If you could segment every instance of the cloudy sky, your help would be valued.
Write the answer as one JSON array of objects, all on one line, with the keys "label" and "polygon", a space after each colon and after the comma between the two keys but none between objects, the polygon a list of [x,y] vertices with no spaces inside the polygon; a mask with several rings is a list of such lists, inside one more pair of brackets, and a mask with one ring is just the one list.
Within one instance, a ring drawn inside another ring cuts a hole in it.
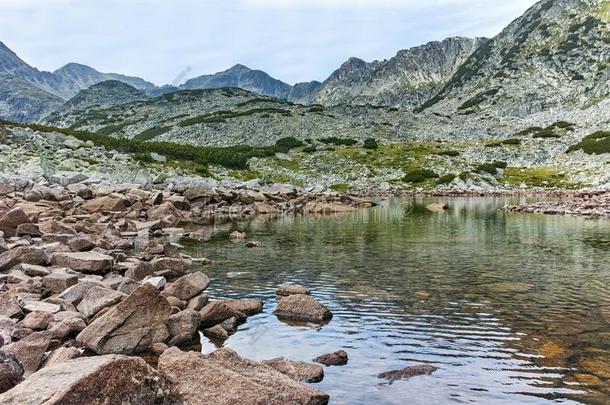
[{"label": "cloudy sky", "polygon": [[344,61],[353,55],[368,61],[392,57],[398,50],[451,36],[493,36],[533,4],[535,0],[173,0],[0,0],[0,40],[30,64],[42,70],[54,70],[69,62],[83,63],[102,71],[136,75],[159,84],[171,83],[188,71],[188,77],[223,70],[237,63],[264,70],[273,76],[289,83],[324,79]]}]

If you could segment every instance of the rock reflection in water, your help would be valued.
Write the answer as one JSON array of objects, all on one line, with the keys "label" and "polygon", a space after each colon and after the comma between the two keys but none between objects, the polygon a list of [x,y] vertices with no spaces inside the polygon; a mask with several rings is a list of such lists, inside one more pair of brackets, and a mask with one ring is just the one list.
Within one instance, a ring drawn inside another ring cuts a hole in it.
[{"label": "rock reflection in water", "polygon": [[[343,349],[351,356],[348,366],[327,369],[325,380],[317,387],[329,393],[333,404],[402,404],[405,398],[416,404],[459,402],[500,403],[543,403],[547,401],[601,403],[610,402],[610,250],[607,241],[610,222],[535,215],[507,214],[498,210],[505,204],[518,204],[520,199],[490,198],[416,198],[391,201],[376,208],[332,217],[288,217],[235,223],[218,232],[210,242],[189,245],[189,252],[215,260],[205,272],[214,279],[210,291],[212,298],[247,297],[264,299],[264,313],[249,319],[225,344],[247,357],[259,360],[282,356],[295,360],[309,361],[321,354]],[[335,316],[329,324],[318,329],[281,323],[272,314],[276,304],[275,288],[286,281],[310,287],[315,298],[329,307]],[[383,372],[423,364],[439,367],[435,373],[379,386],[376,376]],[[263,245],[254,250],[228,242],[228,232],[241,229]],[[446,202],[450,209],[444,213],[428,211],[425,207],[432,202]],[[204,351],[212,349],[204,340]],[[226,276],[241,273],[239,277]]]}]

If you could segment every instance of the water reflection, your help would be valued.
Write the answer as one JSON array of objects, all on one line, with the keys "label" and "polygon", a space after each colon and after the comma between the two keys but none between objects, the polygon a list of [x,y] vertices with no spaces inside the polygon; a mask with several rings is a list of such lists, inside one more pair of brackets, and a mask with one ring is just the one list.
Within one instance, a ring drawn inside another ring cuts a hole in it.
[{"label": "water reflection", "polygon": [[[253,318],[225,343],[243,355],[257,360],[280,356],[309,361],[319,354],[344,348],[350,355],[349,366],[328,368],[320,388],[330,393],[332,404],[383,404],[422,403],[475,402],[479,403],[610,402],[610,296],[607,291],[610,279],[609,221],[588,221],[576,218],[510,214],[497,210],[503,205],[516,203],[515,199],[493,198],[457,198],[433,199],[449,203],[450,209],[444,213],[433,213],[424,208],[432,199],[391,200],[377,208],[333,217],[294,217],[258,219],[219,228],[216,237],[207,243],[189,244],[190,253],[208,257],[216,261],[204,271],[213,278],[212,297],[258,297],[265,301],[265,313]],[[335,315],[331,323],[318,329],[285,325],[273,316],[276,286],[287,281],[310,286],[316,297],[329,306]],[[436,373],[388,385],[375,377],[381,372],[424,363],[440,367]],[[263,245],[253,250],[227,241],[227,233],[235,229],[244,230]]]}]

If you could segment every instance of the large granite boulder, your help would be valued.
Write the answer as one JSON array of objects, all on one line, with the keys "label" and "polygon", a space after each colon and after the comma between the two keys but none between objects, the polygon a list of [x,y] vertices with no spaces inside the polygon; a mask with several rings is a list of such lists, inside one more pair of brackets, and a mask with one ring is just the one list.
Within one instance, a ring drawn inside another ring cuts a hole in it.
[{"label": "large granite boulder", "polygon": [[332,319],[332,313],[327,307],[320,303],[310,296],[301,294],[296,294],[283,297],[281,297],[274,313],[279,318],[283,320],[302,322],[324,323]]},{"label": "large granite boulder", "polygon": [[243,322],[246,318],[245,314],[234,309],[222,301],[216,301],[209,303],[200,310],[201,319],[200,326],[202,328],[209,328],[221,323],[230,318],[236,318],[239,322]]},{"label": "large granite boulder", "polygon": [[96,314],[102,309],[113,305],[119,302],[126,295],[122,293],[108,288],[98,286],[94,286],[88,290],[79,304],[78,303],[77,309],[88,318]]},{"label": "large granite boulder", "polygon": [[252,316],[261,313],[263,309],[263,301],[258,299],[245,299],[243,300],[231,300],[223,301],[223,303],[227,305],[233,309],[246,315],[247,316]]},{"label": "large granite boulder", "polygon": [[22,224],[31,222],[30,218],[29,218],[21,207],[16,207],[6,212],[0,216],[0,231],[4,232],[5,235],[9,237],[15,236],[16,234],[17,227]]},{"label": "large granite boulder", "polygon": [[189,300],[203,292],[208,287],[210,280],[203,272],[195,272],[181,277],[166,289],[165,293],[178,298],[181,300]]},{"label": "large granite boulder", "polygon": [[106,196],[100,197],[87,201],[81,207],[83,210],[89,213],[99,213],[107,211],[117,212],[118,211],[125,211],[128,205],[128,201],[122,196],[118,195],[110,195]]},{"label": "large granite boulder", "polygon": [[22,263],[38,265],[46,262],[48,258],[45,252],[39,248],[31,246],[20,246],[0,254],[0,271],[4,271]]},{"label": "large granite boulder", "polygon": [[53,255],[51,260],[53,265],[68,268],[86,274],[104,274],[112,269],[114,260],[112,256],[94,252],[60,252]]},{"label": "large granite boulder", "polygon": [[77,336],[75,341],[98,354],[132,354],[149,351],[155,342],[164,342],[168,337],[168,332],[165,324],[171,313],[171,307],[167,301],[153,285],[143,284],[124,300],[97,318]]},{"label": "large granite boulder", "polygon": [[28,378],[23,382],[0,396],[0,403],[7,405],[74,405],[85,404],[89,405],[116,404],[149,404],[162,403],[169,391],[158,374],[140,358],[117,355],[107,355],[105,356],[84,357],[58,363],[42,369]]},{"label": "large granite boulder", "polygon": [[165,351],[159,358],[159,372],[170,382],[174,385],[177,394],[189,405],[262,405],[284,405],[288,404],[319,405],[327,404],[329,399],[327,394],[302,384],[266,365],[239,357],[234,351],[224,348],[207,355],[195,352],[183,352],[174,347]]}]

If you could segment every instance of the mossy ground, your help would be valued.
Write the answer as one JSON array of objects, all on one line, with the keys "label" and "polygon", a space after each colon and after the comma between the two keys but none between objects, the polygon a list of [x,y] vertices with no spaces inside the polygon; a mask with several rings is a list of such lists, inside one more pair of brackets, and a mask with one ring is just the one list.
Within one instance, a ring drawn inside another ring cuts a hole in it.
[{"label": "mossy ground", "polygon": [[535,167],[525,168],[509,167],[504,170],[504,176],[502,181],[517,187],[524,184],[530,187],[560,188],[565,189],[572,189],[577,188],[580,186],[568,180],[566,176],[557,169],[552,167]]}]

